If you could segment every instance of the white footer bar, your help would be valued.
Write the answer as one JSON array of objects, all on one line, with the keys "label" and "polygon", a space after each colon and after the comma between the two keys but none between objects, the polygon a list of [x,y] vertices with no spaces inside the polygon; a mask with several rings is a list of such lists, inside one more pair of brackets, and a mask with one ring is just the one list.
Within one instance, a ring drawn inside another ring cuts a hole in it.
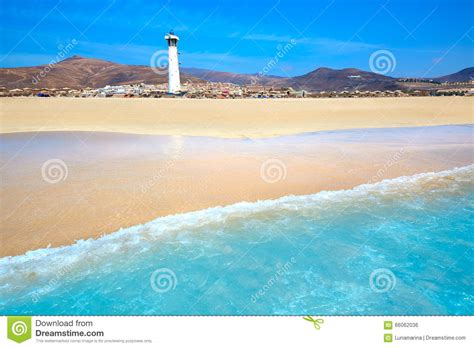
[{"label": "white footer bar", "polygon": [[35,346],[46,347],[80,346],[97,347],[122,347],[130,344],[153,347],[263,347],[330,347],[334,346],[347,347],[351,346],[370,347],[416,347],[420,346],[439,347],[474,346],[473,317],[425,317],[419,316],[389,317],[326,317],[312,316],[305,319],[301,316],[220,317],[216,316],[206,317],[110,317],[64,316],[4,317],[0,317],[0,347],[18,347],[18,342],[23,347]]}]

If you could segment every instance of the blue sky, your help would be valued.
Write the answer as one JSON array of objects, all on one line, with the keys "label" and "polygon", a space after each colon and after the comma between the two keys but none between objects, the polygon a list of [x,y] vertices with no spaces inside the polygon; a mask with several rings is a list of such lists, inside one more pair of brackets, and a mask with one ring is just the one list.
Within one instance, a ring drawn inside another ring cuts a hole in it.
[{"label": "blue sky", "polygon": [[[474,65],[474,1],[424,0],[398,1],[380,0],[264,1],[140,1],[104,0],[22,1],[0,0],[0,20],[1,32],[0,67],[8,67],[47,64],[71,41],[77,42],[69,53],[127,64],[149,65],[153,53],[167,48],[163,35],[172,28],[180,37],[181,66],[245,73],[256,73],[265,68],[266,74],[289,76],[299,75],[321,67],[339,68],[352,67],[369,70],[369,58],[376,50],[389,50],[396,59],[396,66],[391,76],[419,76],[430,77],[444,75]],[[277,64],[269,66],[268,62],[289,42],[295,43],[280,57]]]}]

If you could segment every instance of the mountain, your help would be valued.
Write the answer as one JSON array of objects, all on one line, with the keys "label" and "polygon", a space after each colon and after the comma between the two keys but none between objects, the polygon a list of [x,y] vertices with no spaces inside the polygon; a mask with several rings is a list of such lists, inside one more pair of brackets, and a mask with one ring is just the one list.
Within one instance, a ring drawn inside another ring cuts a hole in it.
[{"label": "mountain", "polygon": [[270,85],[276,83],[280,80],[284,79],[283,77],[268,75],[258,77],[258,74],[241,74],[226,72],[195,68],[181,68],[181,71],[206,81],[215,82],[225,82],[237,84],[242,85],[249,85],[253,84],[264,85]]},{"label": "mountain", "polygon": [[[76,88],[83,88],[88,87],[97,88],[109,85],[132,84],[139,83],[158,84],[167,82],[168,76],[166,71],[162,69],[155,72],[151,67],[147,66],[124,65],[97,59],[86,58],[78,56],[73,56],[55,64],[51,68],[47,65],[19,68],[4,68],[0,69],[0,85],[9,88],[59,88],[63,87]],[[196,82],[202,82],[201,80],[190,75],[183,74],[181,79]],[[42,73],[45,77],[41,78]],[[33,83],[36,79],[37,83]]]},{"label": "mountain", "polygon": [[378,90],[392,90],[401,89],[396,79],[387,76],[352,68],[342,69],[338,70],[327,68],[319,68],[304,75],[286,79],[285,83],[290,87],[297,89],[304,89],[310,91],[320,91],[367,90],[371,91]]},{"label": "mountain", "polygon": [[299,90],[304,89],[310,91],[330,91],[334,90],[338,91],[349,90],[394,90],[402,88],[394,78],[382,75],[351,68],[338,70],[326,68],[320,68],[304,75],[286,78],[277,76],[259,76],[256,74],[238,74],[201,69],[191,68],[184,68],[183,71],[207,81],[218,82],[228,82],[238,84],[244,84],[248,85],[253,84],[276,87],[291,87]]},{"label": "mountain", "polygon": [[474,80],[474,67],[470,67],[457,72],[452,74],[439,77],[432,79],[439,82],[469,82],[470,80]]},{"label": "mountain", "polygon": [[[380,90],[404,90],[410,87],[406,84],[401,83],[395,78],[388,76],[374,73],[353,68],[340,69],[320,68],[303,75],[288,78],[270,75],[266,76],[259,76],[256,74],[239,74],[202,69],[190,68],[182,68],[184,72],[204,80],[214,82],[226,82],[244,85],[249,85],[253,84],[276,87],[291,87],[297,90],[303,89],[314,92],[323,91],[342,91],[346,90],[350,91],[359,90],[369,91]],[[453,74],[435,78],[432,80],[443,82],[468,82],[474,78],[474,67],[465,69]]]},{"label": "mountain", "polygon": [[[127,65],[96,59],[73,56],[57,63],[50,68],[46,65],[20,68],[0,68],[0,85],[10,89],[15,88],[33,87],[42,88],[59,88],[63,87],[76,88],[83,88],[88,87],[97,88],[112,85],[144,83],[151,84],[157,84],[166,83],[168,78],[166,70],[154,69],[148,66]],[[239,74],[194,68],[181,68],[181,81],[202,82],[208,81],[215,82],[227,82],[242,85],[260,85],[276,87],[291,87],[297,90],[304,89],[308,91],[347,91],[362,90],[366,91],[406,89],[410,87],[401,83],[397,79],[387,76],[352,68],[342,69],[319,68],[306,74],[294,77],[283,77],[268,75],[260,76],[256,74]],[[441,82],[466,82],[474,77],[474,68],[470,67],[453,74],[432,79]],[[47,72],[45,77],[41,79],[41,74]],[[38,83],[32,83],[36,79]]]},{"label": "mountain", "polygon": [[[96,88],[113,85],[143,83],[154,84],[167,83],[167,72],[162,69],[157,71],[164,73],[157,73],[149,66],[124,65],[102,60],[73,56],[50,67],[46,65],[20,68],[0,68],[0,85],[9,88],[59,88],[63,87],[76,88],[82,88],[89,87]],[[354,90],[399,89],[394,78],[354,69],[335,70],[327,68],[320,68],[307,74],[290,78],[269,75],[259,76],[255,74],[239,74],[194,68],[181,68],[181,81],[202,82],[206,81],[217,82],[227,82],[242,85],[260,85],[278,87],[292,87],[296,89],[305,89],[309,91],[336,90]],[[45,77],[41,78],[41,74],[46,72]]]}]

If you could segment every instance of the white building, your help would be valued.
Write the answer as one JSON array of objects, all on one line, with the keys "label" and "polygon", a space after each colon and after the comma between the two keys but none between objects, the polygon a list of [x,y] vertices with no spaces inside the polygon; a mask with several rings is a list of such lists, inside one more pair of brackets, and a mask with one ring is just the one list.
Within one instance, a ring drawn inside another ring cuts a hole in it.
[{"label": "white building", "polygon": [[178,56],[177,45],[179,38],[171,31],[167,36],[166,34],[165,39],[168,43],[168,74],[169,78],[168,87],[168,92],[171,94],[178,94],[181,90],[180,82],[179,65]]}]

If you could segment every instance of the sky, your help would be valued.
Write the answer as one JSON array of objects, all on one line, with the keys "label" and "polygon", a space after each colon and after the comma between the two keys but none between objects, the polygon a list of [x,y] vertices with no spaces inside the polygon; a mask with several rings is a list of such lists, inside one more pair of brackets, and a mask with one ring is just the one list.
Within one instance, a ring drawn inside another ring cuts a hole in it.
[{"label": "sky", "polygon": [[0,0],[0,28],[1,32],[0,67],[32,66],[51,63],[60,57],[76,55],[107,60],[124,64],[149,65],[161,50],[166,50],[168,46],[163,36],[172,29],[180,37],[179,46],[181,66],[244,73],[263,73],[267,75],[292,76],[304,74],[320,67],[339,69],[348,67],[371,70],[371,59],[381,51],[391,58],[389,76],[434,77],[452,73],[474,65],[474,0],[461,1],[453,0],[369,0],[257,1],[178,1],[66,0],[22,1]]}]

